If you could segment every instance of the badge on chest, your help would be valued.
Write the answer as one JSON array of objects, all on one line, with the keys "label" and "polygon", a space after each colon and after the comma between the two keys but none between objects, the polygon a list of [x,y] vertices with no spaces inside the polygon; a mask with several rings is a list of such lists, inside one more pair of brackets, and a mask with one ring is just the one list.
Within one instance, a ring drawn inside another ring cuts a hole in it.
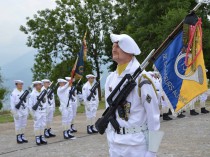
[{"label": "badge on chest", "polygon": [[118,113],[120,118],[126,121],[128,121],[130,113],[131,103],[126,101],[127,102],[125,102],[121,105],[118,107]]}]

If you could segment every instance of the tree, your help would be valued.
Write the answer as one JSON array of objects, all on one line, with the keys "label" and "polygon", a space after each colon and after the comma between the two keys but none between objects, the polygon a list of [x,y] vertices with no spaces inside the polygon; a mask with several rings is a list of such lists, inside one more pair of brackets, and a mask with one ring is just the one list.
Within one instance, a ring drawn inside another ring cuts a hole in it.
[{"label": "tree", "polygon": [[[175,0],[177,1],[171,0],[167,1],[161,0],[158,1],[154,0],[150,0],[146,1],[142,0],[135,1],[125,0],[116,0],[115,10],[118,17],[114,23],[115,25],[113,32],[116,33],[126,33],[133,37],[134,39],[141,48],[142,54],[136,58],[140,61],[140,62],[145,59],[149,52],[154,48],[158,48],[159,46],[174,29],[183,19],[187,14],[197,3],[193,0]],[[210,56],[208,52],[210,51],[210,30],[209,32],[210,23],[207,17],[209,10],[210,6],[205,6],[200,7],[197,13],[199,16],[203,18],[203,36],[204,38],[203,43],[203,47],[205,55],[206,67],[209,68],[210,66],[210,62],[209,60]],[[111,66],[112,68],[115,66]]]},{"label": "tree", "polygon": [[[5,89],[3,86],[3,79],[1,73],[0,75],[0,109],[2,109],[3,105],[2,101],[3,101],[7,93],[6,87]],[[1,70],[1,69],[0,68],[0,70]]]},{"label": "tree", "polygon": [[[62,61],[70,59],[73,60],[76,58],[76,55],[80,48],[82,38],[86,30],[88,33],[87,37],[88,55],[88,61],[92,63],[92,69],[88,69],[90,73],[95,70],[97,74],[97,80],[99,80],[101,71],[100,70],[100,65],[105,61],[102,59],[106,58],[104,40],[106,36],[109,36],[109,32],[112,28],[111,25],[113,17],[112,10],[112,3],[108,0],[86,0],[82,1],[78,0],[57,0],[56,3],[57,4],[56,8],[51,10],[47,9],[46,10],[38,11],[36,15],[32,18],[27,18],[26,26],[21,26],[20,29],[23,32],[28,35],[27,46],[36,48],[39,52],[36,56],[35,62],[34,66],[32,70],[34,74],[34,79],[41,75],[49,76],[51,72],[49,72],[50,68],[49,67],[55,66],[53,60],[57,59]],[[45,59],[44,62],[40,61],[45,56],[50,59]],[[101,90],[99,88],[99,96]]]}]

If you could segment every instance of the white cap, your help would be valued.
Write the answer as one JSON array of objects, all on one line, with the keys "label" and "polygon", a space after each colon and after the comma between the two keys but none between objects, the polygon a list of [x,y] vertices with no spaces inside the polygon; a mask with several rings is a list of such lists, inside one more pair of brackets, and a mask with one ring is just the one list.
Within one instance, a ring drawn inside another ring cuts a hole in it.
[{"label": "white cap", "polygon": [[90,74],[86,75],[86,77],[87,79],[91,77],[96,78],[96,76],[92,74]]},{"label": "white cap", "polygon": [[136,42],[129,36],[125,34],[118,35],[114,34],[111,34],[110,36],[111,40],[113,43],[118,42],[119,47],[125,52],[131,54],[135,55],[139,55],[141,52],[141,51]]},{"label": "white cap", "polygon": [[206,73],[208,72],[208,69],[205,69]]},{"label": "white cap", "polygon": [[23,84],[24,82],[21,80],[14,80],[15,83],[19,83]]},{"label": "white cap", "polygon": [[62,83],[66,83],[68,82],[64,79],[60,79],[62,78],[58,79],[57,80],[58,83],[64,82]]},{"label": "white cap", "polygon": [[49,82],[49,83],[52,82],[48,79],[42,79],[44,80],[40,80],[44,83]]},{"label": "white cap", "polygon": [[[69,81],[71,80],[71,77],[65,77],[66,80]],[[75,78],[72,80],[75,81]]]},{"label": "white cap", "polygon": [[40,81],[35,81],[31,83],[34,85],[38,84],[42,84],[42,82]]}]

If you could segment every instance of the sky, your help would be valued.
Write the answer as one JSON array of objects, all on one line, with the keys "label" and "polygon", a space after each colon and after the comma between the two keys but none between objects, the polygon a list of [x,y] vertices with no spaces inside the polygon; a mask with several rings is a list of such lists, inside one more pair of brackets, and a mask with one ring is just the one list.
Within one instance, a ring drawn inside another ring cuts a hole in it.
[{"label": "sky", "polygon": [[1,0],[0,3],[0,67],[10,62],[27,53],[35,50],[32,48],[27,47],[26,44],[27,37],[23,32],[19,31],[20,24],[21,25],[25,25],[26,21],[26,17],[32,17],[39,10],[41,10],[47,8],[54,8],[55,6],[55,1],[53,0]]}]

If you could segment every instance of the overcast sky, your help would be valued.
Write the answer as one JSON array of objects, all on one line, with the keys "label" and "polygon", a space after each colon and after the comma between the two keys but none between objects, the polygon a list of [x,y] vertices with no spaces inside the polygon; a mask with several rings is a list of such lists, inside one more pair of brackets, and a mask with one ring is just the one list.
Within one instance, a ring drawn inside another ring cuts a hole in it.
[{"label": "overcast sky", "polygon": [[25,53],[29,52],[34,49],[30,48],[29,48],[25,45],[27,36],[22,32],[19,31],[20,24],[21,25],[25,25],[26,21],[26,17],[32,17],[39,10],[41,10],[47,8],[54,8],[55,4],[54,0],[1,0],[0,3],[0,67],[17,58]]}]

